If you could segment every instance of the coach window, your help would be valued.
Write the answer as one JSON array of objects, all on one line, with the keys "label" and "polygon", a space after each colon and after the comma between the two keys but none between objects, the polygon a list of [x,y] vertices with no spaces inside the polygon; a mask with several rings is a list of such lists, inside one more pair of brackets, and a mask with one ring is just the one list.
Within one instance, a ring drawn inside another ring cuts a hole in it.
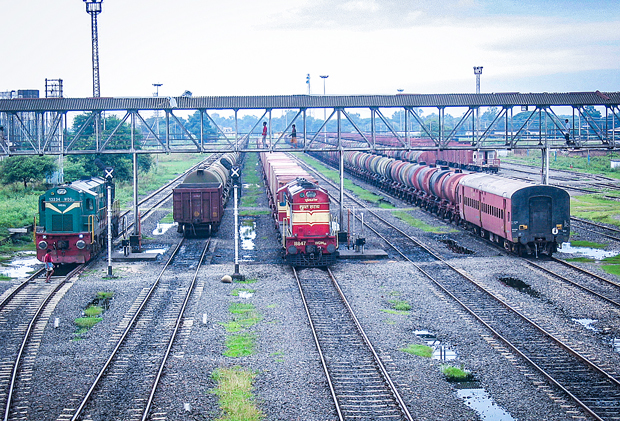
[{"label": "coach window", "polygon": [[86,206],[87,210],[93,210],[94,208],[93,204],[93,200],[91,198],[87,198],[86,201]]}]

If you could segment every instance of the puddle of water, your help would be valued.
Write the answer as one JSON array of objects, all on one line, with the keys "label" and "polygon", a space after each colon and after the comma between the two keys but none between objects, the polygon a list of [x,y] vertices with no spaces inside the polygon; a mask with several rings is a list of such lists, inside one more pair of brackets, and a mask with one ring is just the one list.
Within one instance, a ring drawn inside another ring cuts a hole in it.
[{"label": "puddle of water", "polygon": [[34,271],[36,266],[42,264],[36,257],[36,252],[27,252],[26,255],[18,257],[13,259],[4,266],[0,267],[0,273],[6,276],[13,278],[24,278],[28,277],[30,273]]},{"label": "puddle of water", "polygon": [[583,319],[575,319],[573,318],[572,320],[580,324],[587,329],[596,332],[600,331],[594,326],[593,325],[599,320],[585,318]]},{"label": "puddle of water", "polygon": [[433,350],[432,359],[437,360],[444,361],[451,360],[455,360],[457,357],[456,351],[453,350],[441,344],[441,341],[438,340],[435,335],[428,331],[424,330],[418,330],[413,333],[425,341],[426,345],[430,346]]},{"label": "puddle of water", "polygon": [[508,286],[516,289],[520,292],[523,292],[531,296],[536,298],[540,298],[540,294],[537,290],[532,289],[530,285],[516,278],[508,277],[500,278],[499,277],[499,281]]},{"label": "puddle of water", "polygon": [[165,248],[162,248],[158,249],[149,249],[143,251],[146,253],[152,253],[163,254],[168,250]]},{"label": "puddle of water", "polygon": [[240,291],[238,295],[239,295],[240,298],[242,298],[246,299],[251,298],[254,294],[250,292],[246,291]]},{"label": "puddle of water", "polygon": [[562,243],[561,252],[568,254],[573,254],[590,258],[597,260],[601,260],[607,257],[610,257],[618,255],[618,251],[606,251],[601,249],[597,249],[585,247],[574,247],[569,243]]},{"label": "puddle of water", "polygon": [[612,341],[612,345],[615,352],[620,353],[620,338],[613,338]]},{"label": "puddle of water", "polygon": [[243,189],[248,189],[253,186],[260,187],[256,184],[251,184],[243,183],[242,186]]},{"label": "puddle of water", "polygon": [[256,237],[256,222],[253,220],[246,220],[241,222],[240,228],[241,248],[243,250],[255,250],[255,243],[254,241]]},{"label": "puddle of water", "polygon": [[497,421],[516,421],[513,417],[503,409],[495,403],[491,397],[485,389],[479,387],[478,382],[464,382],[462,383],[456,383],[457,391],[458,396],[464,400],[467,405],[479,414],[482,420]]},{"label": "puddle of water", "polygon": [[171,223],[159,223],[158,221],[156,229],[154,230],[152,234],[155,235],[161,235],[168,231],[171,227],[177,226],[178,224],[177,222]]}]

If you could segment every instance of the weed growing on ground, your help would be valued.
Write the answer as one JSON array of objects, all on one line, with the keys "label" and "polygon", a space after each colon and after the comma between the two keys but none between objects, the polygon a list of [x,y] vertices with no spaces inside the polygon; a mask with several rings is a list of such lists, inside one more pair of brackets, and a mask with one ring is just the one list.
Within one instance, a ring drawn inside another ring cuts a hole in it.
[{"label": "weed growing on ground", "polygon": [[217,388],[212,391],[218,396],[218,402],[223,414],[217,419],[220,421],[259,421],[264,419],[264,415],[260,409],[256,406],[255,399],[252,393],[252,383],[257,374],[237,366],[232,368],[220,368],[214,371],[212,375],[213,380],[217,383]]},{"label": "weed growing on ground", "polygon": [[589,241],[579,240],[573,240],[569,243],[574,247],[585,247],[599,249],[603,249],[608,246],[606,244],[593,242]]},{"label": "weed growing on ground", "polygon": [[388,301],[392,306],[393,309],[397,311],[403,311],[405,312],[411,310],[411,305],[405,301],[404,300],[392,299],[393,300],[388,300]]},{"label": "weed growing on ground", "polygon": [[474,376],[470,372],[463,369],[462,367],[460,368],[449,365],[443,364],[445,365],[441,365],[441,372],[445,375],[447,380],[453,382],[462,382],[474,380]]},{"label": "weed growing on ground", "polygon": [[414,217],[405,211],[400,210],[392,212],[393,215],[401,220],[411,226],[419,229],[426,232],[439,233],[457,232],[457,230],[445,227],[432,226]]},{"label": "weed growing on ground", "polygon": [[226,349],[224,353],[225,356],[235,358],[249,356],[254,353],[255,349],[256,336],[253,334],[247,332],[243,332],[227,337],[225,343]]},{"label": "weed growing on ground", "polygon": [[400,348],[399,350],[410,354],[428,358],[431,358],[433,353],[433,349],[429,346],[417,344],[411,344],[404,348]]}]

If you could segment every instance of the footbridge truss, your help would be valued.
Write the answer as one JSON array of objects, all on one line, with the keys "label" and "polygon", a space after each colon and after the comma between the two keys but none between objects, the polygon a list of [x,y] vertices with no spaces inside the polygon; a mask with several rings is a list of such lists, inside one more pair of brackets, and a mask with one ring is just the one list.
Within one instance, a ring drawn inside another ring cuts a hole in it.
[{"label": "footbridge truss", "polygon": [[[307,95],[273,96],[103,98],[62,98],[0,99],[0,156],[17,155],[66,155],[70,154],[211,152],[257,150],[317,150],[448,149],[474,149],[483,150],[539,148],[549,149],[566,148],[566,136],[577,148],[617,148],[620,135],[620,92],[595,92],[555,93],[416,94],[402,94],[386,96],[325,96]],[[287,120],[285,129],[275,132],[271,127],[272,112],[294,111],[294,118]],[[214,113],[223,111],[234,114],[234,127],[220,127],[213,118]],[[254,114],[252,127],[240,130],[240,117]],[[268,137],[262,142],[262,122],[268,122]],[[116,115],[114,127],[106,126],[106,116]],[[292,124],[296,124],[297,142],[291,143]],[[481,125],[478,115],[486,112],[487,120]],[[396,111],[400,111],[398,125],[391,117]],[[360,124],[360,114],[367,115],[364,124]],[[187,123],[189,114],[194,116],[192,124]],[[307,123],[314,114],[312,127]],[[431,124],[427,115],[434,115]]]}]

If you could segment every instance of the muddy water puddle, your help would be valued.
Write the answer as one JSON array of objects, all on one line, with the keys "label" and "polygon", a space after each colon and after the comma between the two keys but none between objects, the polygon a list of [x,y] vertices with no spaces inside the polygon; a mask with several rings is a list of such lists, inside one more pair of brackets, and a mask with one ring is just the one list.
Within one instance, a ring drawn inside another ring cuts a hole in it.
[{"label": "muddy water puddle", "polygon": [[618,251],[607,251],[602,249],[598,249],[586,247],[582,247],[572,246],[570,242],[566,243],[562,243],[562,246],[559,252],[567,254],[572,254],[581,257],[585,257],[597,260],[601,260],[608,257],[612,257],[618,255]]},{"label": "muddy water puddle", "polygon": [[441,342],[434,334],[428,331],[424,330],[419,330],[414,332],[416,336],[417,336],[424,340],[427,346],[431,347],[433,350],[432,359],[443,361],[454,360],[458,357],[455,351],[444,345]]},{"label": "muddy water puddle", "polygon": [[32,252],[26,252],[20,253],[20,255],[14,258],[9,262],[0,267],[0,274],[13,278],[26,278],[43,264],[36,258],[36,252]]},{"label": "muddy water puddle", "polygon": [[466,404],[468,406],[478,413],[482,420],[495,421],[515,421],[515,419],[507,412],[495,403],[490,395],[484,388],[480,387],[479,383],[474,381],[475,382],[467,382],[455,383],[457,390],[457,394]]},{"label": "muddy water puddle", "polygon": [[503,277],[498,279],[500,282],[519,291],[527,294],[531,296],[536,298],[540,298],[540,293],[531,287],[530,285],[519,279],[511,277]]}]

